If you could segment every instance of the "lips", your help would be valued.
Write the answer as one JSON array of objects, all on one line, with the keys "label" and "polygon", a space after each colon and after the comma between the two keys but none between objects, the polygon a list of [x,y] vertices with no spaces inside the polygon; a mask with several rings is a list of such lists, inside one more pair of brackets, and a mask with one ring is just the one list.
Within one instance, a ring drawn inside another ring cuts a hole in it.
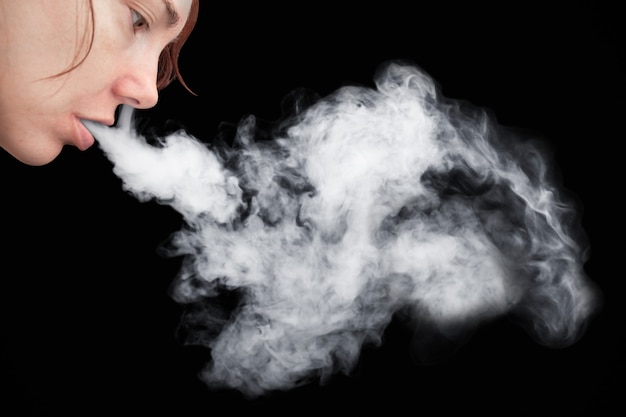
[{"label": "lips", "polygon": [[94,144],[95,140],[94,136],[86,126],[92,124],[97,124],[107,126],[113,125],[115,120],[94,120],[74,116],[76,129],[75,134],[75,145],[81,150],[86,150]]},{"label": "lips", "polygon": [[77,148],[83,151],[87,149],[93,145],[95,140],[93,136],[78,117],[74,117],[75,121],[75,144]]}]

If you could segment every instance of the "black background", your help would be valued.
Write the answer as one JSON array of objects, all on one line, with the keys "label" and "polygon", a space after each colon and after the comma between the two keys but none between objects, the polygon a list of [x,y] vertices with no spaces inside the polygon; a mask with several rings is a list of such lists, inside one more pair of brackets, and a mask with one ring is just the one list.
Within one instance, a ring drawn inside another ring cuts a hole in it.
[{"label": "black background", "polygon": [[353,374],[251,400],[235,392],[210,390],[195,376],[208,356],[205,350],[184,346],[175,335],[183,309],[168,296],[168,289],[179,268],[178,260],[159,257],[157,247],[181,225],[179,216],[170,208],[153,203],[141,203],[125,193],[97,145],[84,153],[67,148],[55,162],[43,167],[23,166],[4,153],[0,155],[2,270],[0,282],[2,390],[0,400],[3,415],[118,415],[123,412],[188,416],[228,413],[373,412],[442,415],[464,412],[486,415],[602,415],[623,413],[625,359],[623,295],[623,150],[624,50],[617,10],[569,5],[559,9],[515,5],[488,7],[385,2],[356,7],[308,3],[278,7],[242,5],[213,6],[203,1],[198,26],[181,54],[181,69],[196,97],[176,83],[162,92],[158,107],[143,113],[148,123],[160,129],[180,125],[196,136],[210,142],[221,123],[235,124],[247,113],[272,121],[280,116],[283,97],[300,86],[325,96],[345,84],[370,84],[378,65],[392,59],[410,60],[434,77],[446,97],[461,99],[490,110],[500,124],[524,129],[552,144],[566,188],[583,204],[582,220],[592,251],[585,270],[604,293],[604,306],[579,342],[566,349],[551,349],[538,345],[520,328],[504,320],[484,327],[447,361],[429,366],[417,365],[409,350],[412,331],[395,322],[387,329],[382,346],[366,348]]}]

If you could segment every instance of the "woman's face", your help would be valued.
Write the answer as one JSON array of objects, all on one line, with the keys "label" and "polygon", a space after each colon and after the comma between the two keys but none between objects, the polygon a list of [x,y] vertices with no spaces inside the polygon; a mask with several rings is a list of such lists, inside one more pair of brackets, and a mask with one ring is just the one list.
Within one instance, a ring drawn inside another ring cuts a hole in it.
[{"label": "woman's face", "polygon": [[10,0],[0,2],[0,146],[24,163],[35,165],[45,164],[53,160],[65,145],[73,145],[84,151],[93,144],[94,139],[79,120],[86,119],[109,125],[113,124],[115,110],[121,103],[143,109],[152,107],[157,103],[158,95],[156,85],[159,56],[164,48],[177,37],[184,26],[190,11],[192,0],[93,0],[95,30],[92,48],[83,63],[65,75],[55,76],[76,64],[84,57],[89,45],[92,24],[88,0],[49,1],[45,0]]}]

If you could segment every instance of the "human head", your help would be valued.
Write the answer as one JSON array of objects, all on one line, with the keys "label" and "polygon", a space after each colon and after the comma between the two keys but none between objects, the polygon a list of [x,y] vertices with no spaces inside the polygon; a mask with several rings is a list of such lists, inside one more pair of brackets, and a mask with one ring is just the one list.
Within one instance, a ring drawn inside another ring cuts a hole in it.
[{"label": "human head", "polygon": [[[0,146],[20,161],[32,165],[42,165],[54,160],[65,145],[72,145],[84,150],[93,144],[93,138],[80,121],[87,119],[110,125],[114,123],[115,108],[123,104],[142,109],[153,107],[157,103],[159,91],[176,78],[187,88],[181,76],[177,63],[180,50],[194,27],[198,14],[199,0],[67,0],[59,3],[42,0],[10,0],[0,2]],[[180,18],[173,21],[175,13]]]}]

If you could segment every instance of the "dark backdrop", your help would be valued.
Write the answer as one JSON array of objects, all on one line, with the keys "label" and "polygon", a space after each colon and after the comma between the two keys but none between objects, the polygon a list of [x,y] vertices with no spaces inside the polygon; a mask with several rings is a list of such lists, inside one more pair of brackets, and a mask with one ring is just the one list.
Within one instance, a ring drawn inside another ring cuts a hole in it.
[{"label": "dark backdrop", "polygon": [[114,415],[131,410],[136,415],[163,414],[180,416],[225,413],[375,412],[438,415],[465,412],[486,415],[601,415],[612,407],[624,411],[618,396],[623,391],[625,364],[621,254],[623,249],[622,174],[624,48],[619,38],[623,31],[616,10],[569,5],[553,10],[543,6],[478,7],[385,2],[356,8],[308,3],[279,7],[238,5],[215,7],[203,1],[198,26],[181,55],[181,69],[196,97],[176,83],[165,90],[156,108],[143,114],[148,124],[164,130],[179,125],[203,140],[211,141],[221,123],[235,124],[247,113],[272,121],[280,116],[282,99],[296,88],[308,88],[324,96],[345,84],[370,84],[378,66],[389,59],[408,59],[421,67],[438,82],[444,95],[490,109],[499,123],[528,130],[551,142],[567,188],[583,205],[583,223],[592,251],[585,270],[604,293],[605,305],[580,341],[567,349],[549,349],[536,344],[521,328],[499,321],[481,329],[456,354],[439,364],[424,367],[414,362],[409,351],[411,332],[395,321],[385,332],[383,346],[365,349],[353,376],[338,375],[322,387],[318,383],[248,401],[236,392],[210,390],[195,376],[209,355],[201,349],[184,346],[176,336],[182,308],[169,298],[168,288],[179,268],[178,260],[162,258],[155,249],[180,226],[180,218],[172,209],[153,203],[141,203],[124,192],[109,163],[96,146],[84,153],[69,148],[48,167],[26,167],[1,154],[2,223],[1,336],[2,407],[18,409],[3,415]]}]

